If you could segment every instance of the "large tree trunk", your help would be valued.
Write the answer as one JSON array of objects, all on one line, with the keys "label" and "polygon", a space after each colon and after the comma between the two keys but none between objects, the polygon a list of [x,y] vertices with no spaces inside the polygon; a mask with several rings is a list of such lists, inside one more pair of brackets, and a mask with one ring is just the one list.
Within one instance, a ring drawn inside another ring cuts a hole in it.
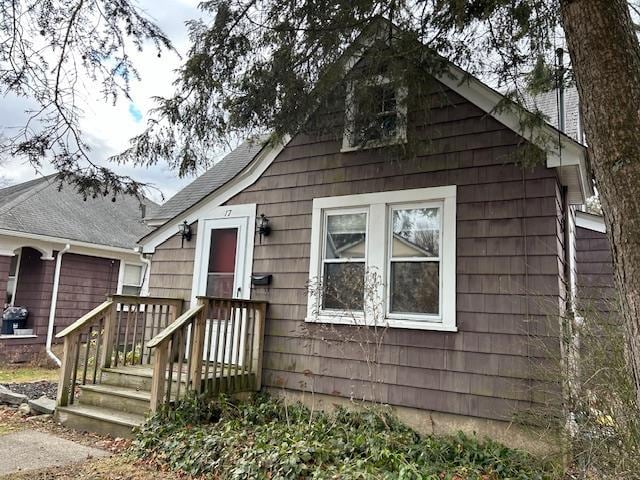
[{"label": "large tree trunk", "polygon": [[616,280],[621,298],[621,306],[625,325],[629,360],[636,386],[636,401],[640,408],[640,48],[634,32],[627,4],[624,0],[561,0],[561,15],[580,98],[586,136],[590,151],[590,159],[603,208],[609,239],[612,247]]}]

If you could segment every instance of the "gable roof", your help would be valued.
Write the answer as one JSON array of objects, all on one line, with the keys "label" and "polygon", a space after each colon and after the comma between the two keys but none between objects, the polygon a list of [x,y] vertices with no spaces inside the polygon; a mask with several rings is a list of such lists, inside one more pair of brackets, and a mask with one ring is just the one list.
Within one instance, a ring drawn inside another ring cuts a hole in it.
[{"label": "gable roof", "polygon": [[[54,174],[12,186],[0,190],[0,230],[8,234],[12,232],[53,237],[99,245],[133,249],[138,238],[152,230],[143,223],[139,200],[132,196],[118,195],[114,203],[110,197],[90,198],[85,201],[70,184],[63,184],[63,188],[59,191],[59,182]],[[145,199],[143,203],[150,206],[154,206],[153,202]]]},{"label": "gable roof", "polygon": [[[482,82],[476,77],[447,61],[448,69],[433,75],[437,80],[528,141],[546,151],[546,168],[555,168],[561,183],[569,188],[567,197],[570,204],[583,204],[587,198],[593,195],[593,186],[587,167],[587,147],[577,139],[559,130],[552,122],[554,116],[547,101],[547,111],[542,111],[550,118],[541,126],[530,127],[524,124],[523,119],[532,113],[525,108],[512,102],[511,107],[503,108],[504,95]],[[241,191],[254,183],[292,139],[292,135],[285,135],[278,143],[253,150],[244,159],[244,168],[240,168],[224,182],[218,184],[207,193],[201,191],[194,195],[195,201],[182,203],[180,207],[186,207],[180,213],[189,224],[198,220],[197,210],[203,206],[205,201],[209,204],[221,205]],[[375,30],[366,29],[348,49],[343,58],[336,62],[342,65],[345,75],[355,65],[362,54],[372,43],[376,36]],[[173,234],[172,225],[174,226],[177,214],[167,218],[157,229],[139,239],[145,253],[152,253],[156,246]],[[213,167],[207,174],[215,175]]]},{"label": "gable roof", "polygon": [[182,213],[190,207],[215,191],[237,175],[253,160],[263,147],[266,138],[261,137],[246,140],[230,153],[200,176],[177,193],[165,203],[157,208],[147,217],[148,221],[168,220]]}]

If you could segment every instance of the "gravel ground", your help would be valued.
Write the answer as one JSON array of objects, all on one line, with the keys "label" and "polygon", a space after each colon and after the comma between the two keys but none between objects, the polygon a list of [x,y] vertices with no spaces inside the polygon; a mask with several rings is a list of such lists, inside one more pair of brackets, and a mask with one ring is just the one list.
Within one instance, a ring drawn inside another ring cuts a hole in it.
[{"label": "gravel ground", "polygon": [[55,399],[57,391],[57,383],[46,381],[40,381],[36,382],[14,383],[3,385],[15,393],[25,394],[30,399],[36,399],[45,394],[48,398]]}]

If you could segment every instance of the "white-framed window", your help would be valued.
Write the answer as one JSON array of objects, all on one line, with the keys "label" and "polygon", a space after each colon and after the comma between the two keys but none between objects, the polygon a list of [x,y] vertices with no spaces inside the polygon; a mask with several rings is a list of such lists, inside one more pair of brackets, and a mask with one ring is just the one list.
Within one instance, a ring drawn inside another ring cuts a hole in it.
[{"label": "white-framed window", "polygon": [[329,210],[324,213],[323,224],[322,273],[324,293],[322,297],[322,310],[361,312],[364,308],[364,281],[365,275],[368,214],[366,209],[349,209]]},{"label": "white-framed window", "polygon": [[[363,319],[366,324],[383,323],[389,327],[456,331],[456,186],[438,187],[314,199],[313,206],[310,270],[310,283],[322,288],[310,288],[307,322],[354,323],[355,319]],[[382,280],[378,282],[367,280],[372,276]]]},{"label": "white-framed window", "polygon": [[14,306],[15,298],[17,287],[18,277],[20,264],[21,254],[21,248],[12,258],[11,256],[9,272],[7,282],[5,304],[10,306]]},{"label": "white-framed window", "polygon": [[365,148],[372,148],[406,142],[406,126],[407,110],[406,105],[407,91],[406,87],[398,86],[387,77],[379,75],[365,80],[353,80],[347,86],[345,110],[345,127],[343,138],[342,151],[350,151]]},{"label": "white-framed window", "polygon": [[118,294],[138,296],[140,295],[144,278],[145,269],[143,264],[128,263],[124,262],[121,267],[119,277]]}]

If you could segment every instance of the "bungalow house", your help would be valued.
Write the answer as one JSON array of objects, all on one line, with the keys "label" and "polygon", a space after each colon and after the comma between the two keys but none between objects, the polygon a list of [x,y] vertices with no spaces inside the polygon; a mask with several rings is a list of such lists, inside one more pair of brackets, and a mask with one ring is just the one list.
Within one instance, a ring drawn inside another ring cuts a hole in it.
[{"label": "bungalow house", "polygon": [[29,313],[26,324],[17,332],[7,323],[0,338],[0,361],[20,362],[41,357],[47,348],[51,358],[57,360],[51,349],[53,335],[102,302],[107,295],[120,292],[140,294],[147,264],[134,249],[137,239],[152,230],[143,221],[143,215],[138,200],[132,197],[118,197],[114,203],[111,198],[83,198],[69,184],[60,189],[55,174],[8,187],[0,190],[0,297],[5,306],[25,307]]},{"label": "bungalow house", "polygon": [[[391,404],[400,416],[424,431],[443,432],[462,429],[487,434],[516,446],[527,443],[527,433],[511,423],[515,414],[547,402],[548,386],[536,373],[536,363],[547,355],[539,343],[559,351],[559,323],[567,315],[576,286],[576,247],[591,247],[576,241],[575,209],[593,194],[584,143],[549,124],[524,128],[521,108],[497,108],[504,96],[451,64],[447,72],[426,77],[420,98],[407,90],[388,91],[376,112],[386,126],[377,142],[362,143],[352,137],[355,105],[351,80],[315,113],[333,121],[338,135],[306,131],[269,144],[258,138],[244,143],[150,215],[148,222],[156,228],[138,241],[150,264],[149,300],[140,299],[140,316],[125,324],[131,330],[152,332],[131,343],[121,332],[126,320],[112,322],[101,364],[104,385],[84,385],[77,405],[68,383],[60,382],[58,417],[69,425],[124,434],[143,420],[142,413],[173,401],[188,389],[211,391],[261,388],[326,407],[356,398]],[[60,334],[72,353],[87,324],[118,317],[116,305],[107,303],[94,316]],[[155,328],[159,298],[179,299],[185,305],[161,329]],[[518,162],[519,154],[533,146],[542,151],[542,163],[528,168]],[[147,353],[129,364],[111,353],[132,351],[138,343]],[[416,148],[411,158],[398,157],[397,150],[408,138]],[[429,115],[415,115],[413,110],[429,104]]]}]

